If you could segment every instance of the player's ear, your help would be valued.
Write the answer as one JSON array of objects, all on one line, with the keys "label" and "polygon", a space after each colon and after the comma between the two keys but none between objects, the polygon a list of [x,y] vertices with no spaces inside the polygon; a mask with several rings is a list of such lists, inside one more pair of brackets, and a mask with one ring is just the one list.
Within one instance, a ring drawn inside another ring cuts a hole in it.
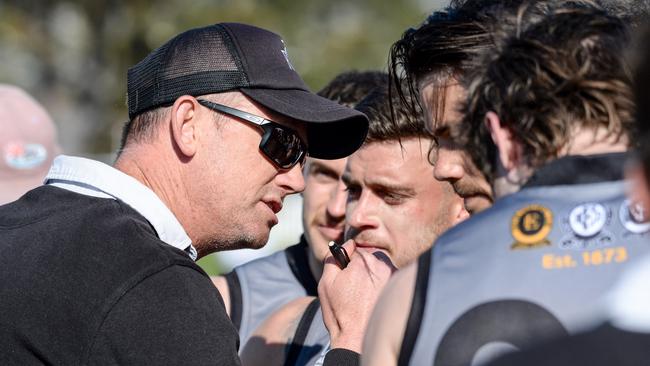
[{"label": "player's ear", "polygon": [[522,163],[522,150],[521,145],[514,137],[510,129],[506,126],[502,125],[500,117],[495,113],[491,111],[486,114],[484,123],[487,128],[494,143],[497,147],[499,154],[499,158],[506,171],[509,171],[515,168]]}]

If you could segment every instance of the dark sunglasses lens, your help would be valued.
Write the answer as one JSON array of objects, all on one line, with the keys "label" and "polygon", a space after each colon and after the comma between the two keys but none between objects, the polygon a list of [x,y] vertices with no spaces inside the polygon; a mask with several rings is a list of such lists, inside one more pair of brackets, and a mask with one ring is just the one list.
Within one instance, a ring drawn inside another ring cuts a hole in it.
[{"label": "dark sunglasses lens", "polygon": [[265,154],[277,164],[281,168],[287,169],[292,167],[301,159],[304,154],[304,147],[299,137],[294,132],[277,126],[272,126],[267,133],[271,134],[264,140],[264,144],[261,147]]}]

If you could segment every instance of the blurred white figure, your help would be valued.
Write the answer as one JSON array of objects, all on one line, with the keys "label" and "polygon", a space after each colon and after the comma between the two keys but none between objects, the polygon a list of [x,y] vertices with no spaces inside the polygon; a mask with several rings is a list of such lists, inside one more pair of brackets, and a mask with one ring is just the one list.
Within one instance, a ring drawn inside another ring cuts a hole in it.
[{"label": "blurred white figure", "polygon": [[32,97],[20,88],[6,84],[0,84],[0,205],[14,201],[28,191],[42,184],[43,179],[46,175],[53,159],[60,151],[57,141],[57,134],[56,127],[46,110]]}]

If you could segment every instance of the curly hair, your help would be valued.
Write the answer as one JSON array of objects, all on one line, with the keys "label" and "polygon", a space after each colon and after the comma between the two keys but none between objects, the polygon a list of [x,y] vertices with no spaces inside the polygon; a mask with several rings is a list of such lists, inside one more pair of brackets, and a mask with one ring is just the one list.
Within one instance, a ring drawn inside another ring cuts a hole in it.
[{"label": "curly hair", "polygon": [[492,111],[498,115],[502,125],[508,128],[522,145],[524,157],[531,167],[536,167],[559,155],[571,140],[572,133],[580,129],[607,128],[611,137],[621,138],[630,134],[634,109],[631,86],[631,72],[623,56],[630,39],[629,29],[623,20],[610,14],[593,1],[541,1],[528,3],[513,12],[504,12],[500,22],[491,31],[493,48],[477,59],[481,67],[474,67],[467,80],[468,100],[464,110],[464,119],[455,133],[476,164],[488,178],[492,178],[496,168],[497,150],[484,123],[486,113]]}]

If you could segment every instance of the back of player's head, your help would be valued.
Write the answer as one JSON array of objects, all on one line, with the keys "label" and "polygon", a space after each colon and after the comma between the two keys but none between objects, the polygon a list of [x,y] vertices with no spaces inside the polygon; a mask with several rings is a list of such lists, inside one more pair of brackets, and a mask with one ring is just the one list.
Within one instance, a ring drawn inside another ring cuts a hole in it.
[{"label": "back of player's head", "polygon": [[353,108],[373,90],[386,84],[388,75],[384,72],[378,71],[347,71],[338,75],[319,91],[318,90],[317,94],[343,105]]},{"label": "back of player's head", "polygon": [[468,96],[465,117],[459,131],[476,164],[489,176],[494,172],[497,153],[484,122],[487,112],[494,112],[499,118],[502,126],[507,127],[523,148],[523,155],[529,165],[534,167],[560,155],[576,131],[606,128],[610,137],[617,139],[628,134],[631,127],[634,104],[632,98],[630,73],[623,56],[629,40],[629,28],[622,19],[611,14],[591,1],[539,1],[525,4],[515,11],[505,12],[492,34],[495,46],[484,53],[469,79]]},{"label": "back of player's head", "polygon": [[373,91],[357,105],[356,109],[365,114],[369,120],[369,129],[365,143],[383,142],[390,141],[399,141],[410,138],[422,138],[429,139],[432,137],[425,127],[424,120],[422,114],[413,114],[406,104],[396,103],[396,94],[389,92],[389,84],[387,78],[383,85]]}]

